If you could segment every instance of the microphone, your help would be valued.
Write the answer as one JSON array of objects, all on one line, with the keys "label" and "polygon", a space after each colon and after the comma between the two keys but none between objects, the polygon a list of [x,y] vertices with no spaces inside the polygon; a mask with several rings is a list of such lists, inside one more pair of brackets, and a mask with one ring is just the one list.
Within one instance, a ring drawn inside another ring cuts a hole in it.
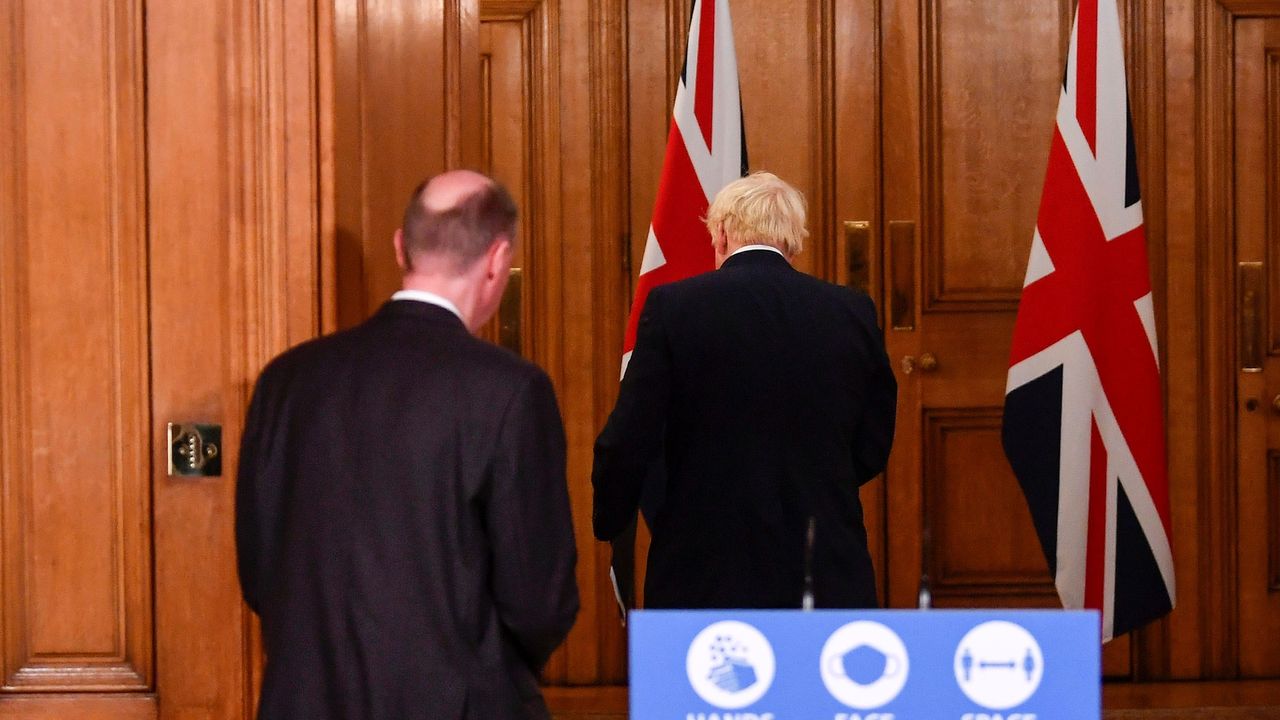
[{"label": "microphone", "polygon": [[811,515],[808,522],[806,537],[804,564],[804,586],[802,600],[802,610],[809,611],[814,609],[813,573],[812,571],[813,551],[815,540],[816,519]]},{"label": "microphone", "polygon": [[930,530],[926,525],[922,534],[921,573],[918,597],[918,609],[927,610],[931,608],[931,594],[930,581],[928,573],[928,563],[931,552],[931,537]]}]

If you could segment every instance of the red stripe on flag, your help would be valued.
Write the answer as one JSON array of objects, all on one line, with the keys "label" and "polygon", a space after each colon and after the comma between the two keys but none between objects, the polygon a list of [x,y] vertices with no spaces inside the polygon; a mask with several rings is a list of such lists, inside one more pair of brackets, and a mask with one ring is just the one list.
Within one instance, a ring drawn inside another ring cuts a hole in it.
[{"label": "red stripe on flag", "polygon": [[1077,47],[1076,112],[1077,118],[1090,149],[1097,155],[1096,138],[1096,130],[1098,111],[1097,100],[1098,46],[1098,7],[1097,0],[1080,0],[1077,12]]},{"label": "red stripe on flag", "polygon": [[715,68],[715,18],[716,0],[702,0],[701,9],[698,56],[697,61],[694,114],[700,128],[708,149],[712,148]]},{"label": "red stripe on flag", "polygon": [[654,234],[665,258],[666,264],[638,276],[635,296],[625,335],[624,353],[634,349],[638,321],[649,291],[655,286],[712,270],[714,266],[714,254],[709,233],[702,221],[709,204],[694,168],[678,126],[672,122],[652,222]]},{"label": "red stripe on flag", "polygon": [[1091,417],[1091,441],[1088,506],[1085,588],[1084,603],[1086,608],[1103,609],[1105,583],[1107,532],[1107,454],[1095,419]]}]

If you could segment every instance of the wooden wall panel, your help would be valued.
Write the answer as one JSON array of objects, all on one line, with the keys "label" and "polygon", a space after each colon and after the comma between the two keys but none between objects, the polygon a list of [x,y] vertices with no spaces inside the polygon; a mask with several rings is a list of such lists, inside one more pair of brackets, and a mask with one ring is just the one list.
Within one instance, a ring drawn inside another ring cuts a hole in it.
[{"label": "wooden wall panel", "polygon": [[[1163,24],[1163,50],[1159,69],[1168,79],[1168,88],[1161,98],[1164,119],[1164,137],[1148,137],[1147,147],[1157,147],[1167,159],[1161,178],[1143,177],[1144,207],[1149,199],[1164,206],[1164,233],[1149,233],[1150,246],[1162,245],[1167,269],[1164,303],[1157,302],[1157,312],[1163,311],[1170,324],[1160,326],[1167,409],[1171,519],[1174,533],[1173,549],[1179,594],[1178,605],[1164,624],[1169,641],[1158,659],[1166,664],[1159,675],[1170,678],[1192,678],[1207,670],[1203,640],[1209,631],[1224,639],[1213,611],[1203,601],[1219,590],[1214,584],[1226,570],[1209,555],[1206,540],[1217,531],[1211,504],[1205,494],[1217,470],[1211,467],[1204,450],[1209,447],[1206,403],[1223,398],[1210,398],[1205,353],[1207,328],[1201,308],[1206,296],[1206,273],[1184,270],[1203,266],[1206,258],[1196,186],[1199,159],[1196,152],[1198,119],[1196,95],[1197,52],[1196,27],[1201,17],[1195,1],[1166,2],[1158,17]],[[1163,193],[1153,182],[1163,181]],[[1159,218],[1148,209],[1148,219]],[[1137,128],[1143,124],[1135,114]]]},{"label": "wooden wall panel", "polygon": [[62,2],[6,2],[0,14],[0,45],[10,49],[2,77],[0,144],[4,151],[0,203],[0,468],[3,478],[3,682],[6,689],[143,689],[151,682],[150,546],[146,254],[142,192],[142,18],[137,2]]},{"label": "wooden wall panel", "polygon": [[[880,2],[835,3],[829,31],[832,53],[830,60],[831,86],[827,90],[831,101],[832,168],[829,177],[830,192],[828,221],[836,234],[827,247],[827,267],[824,277],[835,282],[850,283],[850,246],[844,222],[866,223],[865,246],[867,290],[878,303],[883,280],[879,235],[882,226],[881,203],[881,127],[879,107],[881,89],[879,80]],[[885,603],[887,586],[886,549],[888,526],[885,515],[885,483],[882,476],[863,487],[860,492],[871,555],[877,574],[877,587],[881,603]]]},{"label": "wooden wall panel", "polygon": [[1262,263],[1263,286],[1254,290],[1261,296],[1251,304],[1242,286],[1232,296],[1240,299],[1233,313],[1240,320],[1235,369],[1245,366],[1245,338],[1252,336],[1261,371],[1238,371],[1237,382],[1237,450],[1238,594],[1240,675],[1247,677],[1280,676],[1280,647],[1268,640],[1280,636],[1280,597],[1271,571],[1274,560],[1274,519],[1271,508],[1276,492],[1275,454],[1280,451],[1280,355],[1272,351],[1268,318],[1275,318],[1280,287],[1266,282],[1276,276],[1275,269],[1265,267],[1279,255],[1274,245],[1276,216],[1280,198],[1275,192],[1276,137],[1280,136],[1280,2],[1274,3],[1269,18],[1249,17],[1245,10],[1233,13],[1230,65],[1232,70],[1232,113],[1234,263]]},{"label": "wooden wall panel", "polygon": [[1266,576],[1265,587],[1269,593],[1280,593],[1280,451],[1274,450],[1268,453],[1265,508],[1264,551],[1266,555]]},{"label": "wooden wall panel", "polygon": [[[593,283],[592,344],[592,421],[584,427],[584,461],[614,402],[617,387],[615,369],[619,364],[625,326],[621,319],[630,307],[627,230],[631,213],[628,141],[629,126],[627,64],[627,25],[628,0],[597,0],[588,4],[588,115],[582,120],[592,131],[591,181],[589,199],[594,237],[586,240],[592,249],[590,270]],[[624,684],[627,676],[626,629],[621,625],[608,574],[611,551],[604,543],[594,543],[590,583],[596,596],[595,631],[599,652],[597,684]],[[589,472],[579,486],[585,500],[589,486]]]},{"label": "wooden wall panel", "polygon": [[[926,289],[925,308],[1015,309],[1021,290],[1036,217],[1061,86],[1062,67],[1073,7],[1071,1],[1010,3],[954,3],[935,0],[927,4],[923,32],[923,71],[925,194],[924,246],[927,250],[922,279]],[[1020,37],[1021,42],[991,41],[1003,37]]]},{"label": "wooden wall panel", "polygon": [[256,373],[272,355],[316,333],[319,292],[317,254],[318,224],[315,7],[286,0],[222,0],[195,4],[152,3],[147,6],[147,124],[153,437],[164,438],[165,422],[209,422],[223,425],[223,475],[210,478],[167,477],[164,446],[158,441],[153,456],[157,683],[163,717],[250,717],[260,655],[250,612],[242,605],[236,573],[233,526],[235,472],[242,420]]},{"label": "wooden wall panel", "polygon": [[544,320],[559,325],[563,378],[558,385],[569,445],[568,470],[575,525],[580,547],[578,574],[583,609],[567,643],[568,671],[565,680],[570,684],[617,682],[623,678],[617,608],[608,581],[609,549],[591,539],[590,478],[593,446],[606,403],[600,394],[610,392],[620,359],[621,326],[613,319],[623,314],[621,269],[622,237],[626,224],[626,155],[623,149],[626,109],[619,80],[626,43],[622,28],[626,4],[615,0],[562,0],[559,4],[559,133],[561,172],[558,177],[562,215],[557,232],[562,241],[559,250],[561,314]]},{"label": "wooden wall panel", "polygon": [[[1264,204],[1264,226],[1258,233],[1266,248],[1266,262],[1269,266],[1268,286],[1272,288],[1280,288],[1280,47],[1268,47],[1265,56],[1265,64],[1262,79],[1264,99],[1263,126],[1261,130],[1265,147],[1261,158],[1263,162]],[[1268,352],[1273,356],[1280,355],[1280,297],[1272,295],[1269,300]]]},{"label": "wooden wall panel", "polygon": [[399,273],[390,242],[412,190],[422,179],[450,167],[479,165],[479,89],[478,12],[475,0],[442,0],[438,2],[411,2],[407,0],[333,0],[333,74],[334,189],[336,234],[335,267],[336,316],[328,324],[344,328],[363,320],[399,287]]},{"label": "wooden wall panel", "polygon": [[[810,236],[804,252],[793,262],[798,269],[817,275],[824,270],[820,260],[831,240],[826,222],[825,189],[822,169],[829,145],[820,120],[825,103],[821,61],[824,32],[819,20],[828,14],[829,0],[810,0],[795,5],[791,12],[781,13],[773,0],[740,0],[732,6],[749,166],[751,170],[769,170],[799,189],[808,201]],[[679,31],[681,50],[687,26]]]},{"label": "wooden wall panel", "polygon": [[19,696],[8,696],[0,706],[0,720],[63,720],[67,718],[91,718],[95,720],[156,720],[159,716],[158,702],[154,695],[117,694],[53,694],[44,693]]},{"label": "wooden wall panel", "polygon": [[925,559],[936,607],[987,607],[996,606],[1059,607],[1055,589],[1018,483],[1007,466],[991,473],[985,459],[1001,453],[1001,408],[930,409],[925,412],[925,524],[931,531]]}]

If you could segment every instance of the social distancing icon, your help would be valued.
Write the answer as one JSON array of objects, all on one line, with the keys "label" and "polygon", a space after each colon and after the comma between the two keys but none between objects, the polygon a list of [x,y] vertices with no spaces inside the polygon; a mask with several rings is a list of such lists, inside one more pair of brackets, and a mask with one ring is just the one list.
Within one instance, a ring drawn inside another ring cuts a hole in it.
[{"label": "social distancing icon", "polygon": [[988,709],[1001,710],[1013,708],[1026,702],[1038,689],[1043,675],[1044,661],[1040,646],[1032,635],[1020,625],[1005,621],[989,621],[976,626],[963,637],[955,651],[954,666],[956,680],[960,688],[970,700]]}]

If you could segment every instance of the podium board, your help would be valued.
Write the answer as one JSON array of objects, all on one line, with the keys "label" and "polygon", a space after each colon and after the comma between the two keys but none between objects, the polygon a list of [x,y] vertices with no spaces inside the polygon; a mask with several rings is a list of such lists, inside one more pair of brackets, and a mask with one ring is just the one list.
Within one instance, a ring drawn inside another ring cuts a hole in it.
[{"label": "podium board", "polygon": [[1095,611],[893,611],[649,611],[630,614],[630,720],[997,720],[1098,720],[1101,693],[1099,619]]}]

